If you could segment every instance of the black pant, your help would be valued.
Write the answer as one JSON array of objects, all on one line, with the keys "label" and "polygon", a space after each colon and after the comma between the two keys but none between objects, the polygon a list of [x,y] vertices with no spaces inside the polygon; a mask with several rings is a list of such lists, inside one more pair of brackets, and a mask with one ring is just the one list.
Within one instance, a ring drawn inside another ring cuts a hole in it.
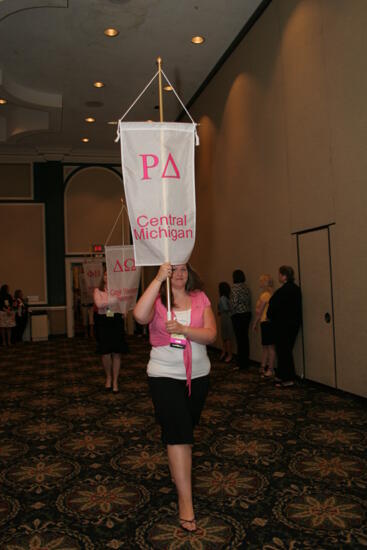
[{"label": "black pant", "polygon": [[237,345],[237,350],[238,364],[241,369],[246,369],[249,365],[249,327],[251,319],[251,312],[247,312],[243,313],[237,313],[232,316],[232,322],[236,339]]},{"label": "black pant", "polygon": [[277,357],[277,376],[283,381],[292,381],[295,376],[295,369],[292,351],[294,346],[299,327],[278,327],[275,331],[275,346]]}]

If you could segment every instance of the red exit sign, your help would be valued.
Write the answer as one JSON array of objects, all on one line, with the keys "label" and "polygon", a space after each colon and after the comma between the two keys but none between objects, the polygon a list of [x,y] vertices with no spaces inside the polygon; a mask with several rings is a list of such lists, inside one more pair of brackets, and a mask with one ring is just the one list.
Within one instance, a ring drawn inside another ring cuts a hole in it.
[{"label": "red exit sign", "polygon": [[93,244],[92,247],[92,251],[95,253],[103,253],[104,251],[104,245],[98,244]]}]

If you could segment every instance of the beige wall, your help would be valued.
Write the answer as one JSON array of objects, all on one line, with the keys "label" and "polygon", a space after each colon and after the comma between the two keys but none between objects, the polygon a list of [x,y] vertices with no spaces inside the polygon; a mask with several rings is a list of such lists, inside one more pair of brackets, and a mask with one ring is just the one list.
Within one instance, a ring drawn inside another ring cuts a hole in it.
[{"label": "beige wall", "polygon": [[33,199],[33,194],[32,163],[18,163],[20,164],[6,163],[0,163],[0,200],[5,199]]},{"label": "beige wall", "polygon": [[[198,214],[197,242],[192,261],[202,274],[215,305],[217,300],[217,285],[220,280],[230,281],[233,268],[245,270],[255,301],[258,291],[258,276],[268,271],[276,277],[278,265],[285,263],[298,267],[294,232],[335,222],[331,235],[335,314],[338,387],[367,397],[367,372],[364,365],[367,309],[365,274],[367,270],[366,229],[367,157],[364,153],[367,134],[367,80],[364,23],[367,19],[367,2],[360,0],[274,0],[191,108],[191,113],[200,124],[201,145],[197,151],[197,192]],[[252,358],[259,359],[260,349],[257,337],[252,336]],[[298,349],[297,362],[300,371],[301,356]]]},{"label": "beige wall", "polygon": [[36,296],[35,303],[47,303],[47,291],[45,245],[44,205],[35,203],[24,204],[20,203],[13,204],[1,203],[0,208],[0,233],[1,237],[0,270],[0,285],[5,283],[9,285],[11,294],[17,289],[22,289],[25,296]]},{"label": "beige wall", "polygon": [[[70,177],[65,193],[65,246],[67,254],[84,254],[91,253],[91,244],[104,244],[111,230],[121,209],[121,198],[124,198],[123,182],[119,175],[109,169],[101,167],[88,167],[77,172]],[[108,244],[122,244],[122,224],[119,220]],[[125,214],[124,224],[125,230],[125,243],[129,242],[128,218]]]}]

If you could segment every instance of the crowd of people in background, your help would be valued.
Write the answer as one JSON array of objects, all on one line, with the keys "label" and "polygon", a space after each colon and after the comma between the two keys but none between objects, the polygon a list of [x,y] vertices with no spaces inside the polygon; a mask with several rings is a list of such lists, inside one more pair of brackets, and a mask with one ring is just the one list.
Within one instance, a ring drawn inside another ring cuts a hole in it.
[{"label": "crowd of people in background", "polygon": [[28,306],[21,289],[15,290],[13,297],[8,284],[3,284],[0,289],[0,345],[5,346],[11,346],[22,341],[28,318]]},{"label": "crowd of people in background", "polygon": [[[274,378],[278,387],[289,387],[294,384],[295,370],[293,355],[293,348],[302,320],[302,302],[300,288],[294,283],[294,271],[292,267],[284,265],[279,268],[278,278],[281,287],[274,292],[273,278],[268,274],[261,275],[259,283],[260,289],[260,294],[256,304],[254,321],[252,326],[255,332],[260,328],[262,350],[260,372],[262,377],[270,379]],[[240,371],[246,370],[249,365],[249,333],[252,311],[250,290],[246,283],[246,277],[242,270],[237,269],[232,274],[233,283],[231,288],[227,282],[219,282],[219,296],[218,313],[220,318],[223,347],[220,359],[228,362],[232,361],[231,342],[231,328],[233,331],[237,346],[237,364]]]},{"label": "crowd of people in background", "polygon": [[[292,352],[302,319],[301,291],[294,281],[294,272],[292,267],[284,265],[279,268],[278,278],[281,285],[279,289],[274,292],[273,278],[268,274],[262,274],[259,279],[260,292],[254,311],[253,331],[259,330],[262,348],[260,370],[260,375],[267,379],[275,379],[278,386],[285,387],[294,385],[295,371]],[[217,309],[220,321],[220,329],[222,344],[220,359],[226,363],[232,362],[234,357],[232,349],[233,341],[236,341],[237,355],[237,366],[242,372],[249,367],[249,333],[252,314],[251,293],[246,281],[245,273],[238,268],[232,272],[232,286],[225,281],[219,282],[219,297]],[[11,346],[22,341],[28,318],[28,306],[21,289],[17,289],[12,296],[8,283],[0,287],[0,346]],[[104,354],[104,349],[100,346],[106,373],[106,386],[118,391],[117,382],[121,349]],[[97,313],[97,307],[95,303],[85,308],[83,325],[94,327],[94,318],[102,319]],[[125,341],[121,347],[126,348]],[[95,335],[93,330],[89,336]],[[124,324],[121,318],[119,324]]]}]

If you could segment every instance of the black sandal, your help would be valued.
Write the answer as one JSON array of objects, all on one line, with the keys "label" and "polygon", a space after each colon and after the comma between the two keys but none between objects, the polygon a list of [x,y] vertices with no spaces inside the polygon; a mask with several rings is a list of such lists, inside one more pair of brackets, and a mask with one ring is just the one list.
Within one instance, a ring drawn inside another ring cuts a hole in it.
[{"label": "black sandal", "polygon": [[[196,531],[197,530],[196,523],[196,519],[194,518],[190,520],[182,519],[184,518],[179,518],[180,526],[185,532],[191,533]],[[194,524],[195,522],[195,529],[189,529],[182,524],[186,524],[184,523]]]}]

